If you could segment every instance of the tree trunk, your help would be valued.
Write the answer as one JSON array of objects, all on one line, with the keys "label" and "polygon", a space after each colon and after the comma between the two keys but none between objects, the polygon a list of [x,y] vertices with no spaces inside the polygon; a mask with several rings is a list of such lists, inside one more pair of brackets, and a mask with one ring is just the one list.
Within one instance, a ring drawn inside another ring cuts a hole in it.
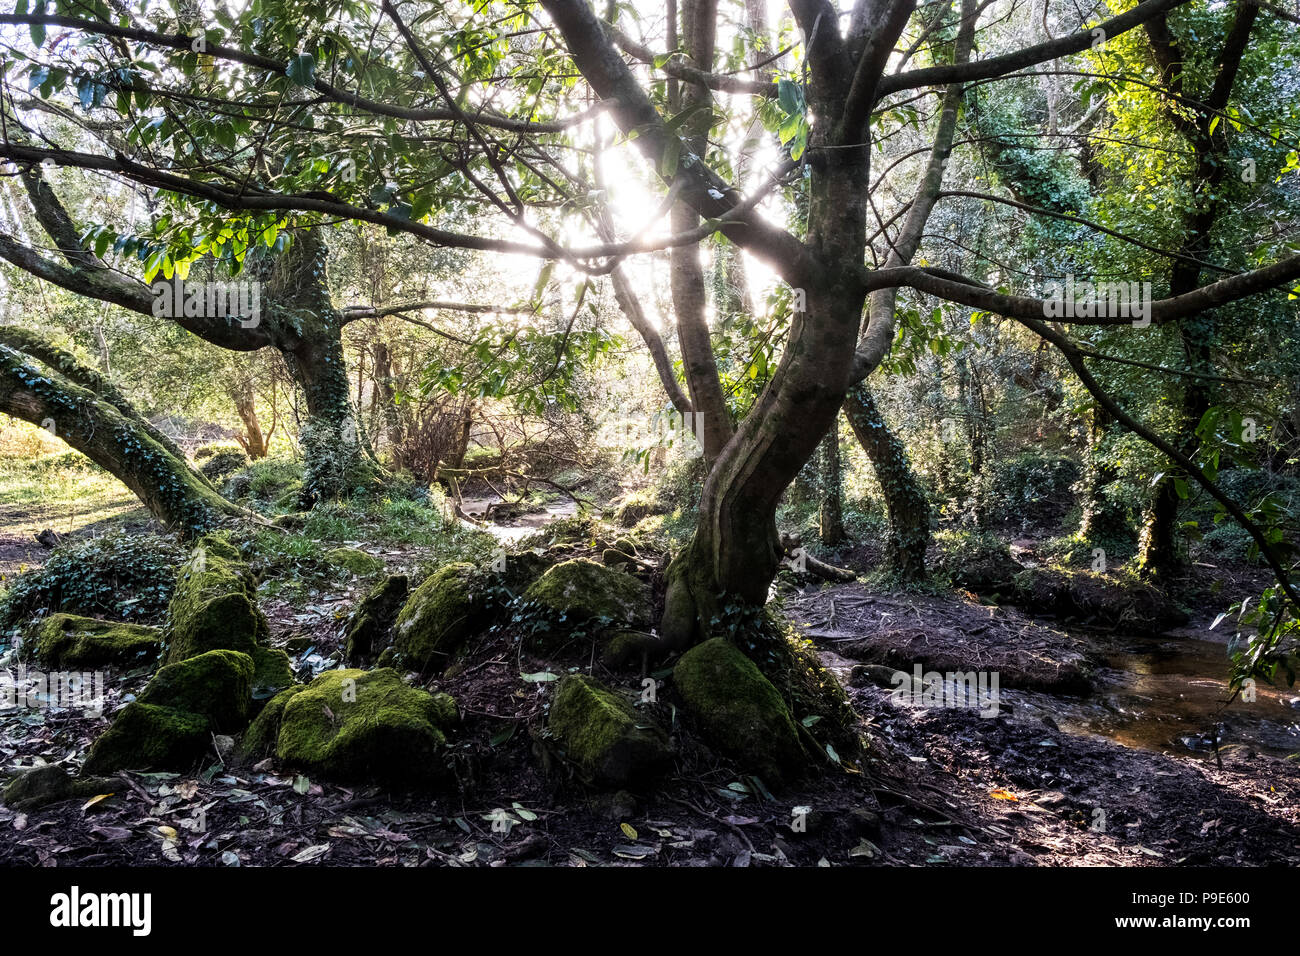
[{"label": "tree trunk", "polygon": [[219,495],[181,459],[156,440],[134,415],[57,373],[44,373],[25,361],[25,354],[0,344],[0,411],[46,428],[121,480],[162,524],[190,538],[233,518],[248,517],[243,511]]},{"label": "tree trunk", "polygon": [[1126,509],[1106,492],[1119,476],[1115,464],[1104,457],[1103,445],[1108,431],[1114,424],[1110,415],[1100,405],[1093,405],[1091,416],[1084,488],[1083,512],[1079,528],[1079,536],[1089,542],[1119,541],[1131,533]]},{"label": "tree trunk", "polygon": [[266,436],[262,432],[260,421],[257,414],[252,384],[246,381],[238,384],[229,391],[245,431],[245,435],[237,439],[251,460],[257,460],[266,457],[268,452]]},{"label": "tree trunk", "polygon": [[838,430],[834,423],[822,441],[819,451],[819,534],[821,543],[828,547],[838,546],[846,540],[842,514],[842,484]]},{"label": "tree trunk", "polygon": [[318,501],[337,499],[374,485],[380,471],[363,454],[361,439],[352,407],[342,340],[343,316],[333,305],[326,278],[327,248],[317,230],[303,230],[296,234],[289,248],[269,263],[266,287],[273,337],[296,383],[302,388],[308,416],[299,433],[304,457],[304,479],[299,504],[306,509]]},{"label": "tree trunk", "polygon": [[878,409],[870,392],[864,383],[860,383],[845,397],[844,410],[854,434],[867,452],[883,494],[889,523],[888,560],[890,570],[903,580],[912,581],[923,579],[926,572],[925,557],[930,538],[930,513],[928,501],[910,466],[904,445],[890,429]]}]

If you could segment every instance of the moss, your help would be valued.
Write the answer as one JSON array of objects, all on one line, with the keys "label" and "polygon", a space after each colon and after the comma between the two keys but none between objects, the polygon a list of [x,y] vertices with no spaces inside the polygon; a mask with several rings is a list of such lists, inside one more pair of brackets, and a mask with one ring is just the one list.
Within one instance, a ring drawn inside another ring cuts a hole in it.
[{"label": "moss", "polygon": [[383,561],[376,557],[358,549],[350,548],[338,548],[326,552],[323,556],[324,560],[330,564],[347,570],[356,576],[367,576],[379,573],[384,567]]},{"label": "moss", "polygon": [[70,614],[54,614],[45,620],[37,630],[37,655],[43,664],[52,668],[74,669],[113,666],[125,668],[147,663],[156,657],[161,647],[161,633],[158,628],[99,620]]},{"label": "moss", "polygon": [[673,678],[675,687],[706,738],[717,749],[738,760],[745,768],[758,773],[771,785],[778,785],[798,772],[805,762],[798,732],[788,709],[776,688],[742,652],[719,636],[697,645],[682,656],[674,670]]},{"label": "moss", "polygon": [[577,558],[553,566],[524,592],[524,599],[559,619],[581,621],[601,619],[635,624],[649,622],[650,612],[648,587],[634,577],[605,567],[586,558]]},{"label": "moss", "polygon": [[254,662],[247,654],[217,649],[161,668],[137,698],[140,703],[183,710],[206,717],[214,732],[224,733],[238,732],[247,724],[251,705]]},{"label": "moss", "polygon": [[270,699],[257,717],[248,728],[240,744],[239,753],[242,758],[252,760],[260,759],[274,753],[286,705],[297,694],[304,690],[305,686],[300,685],[287,688]]},{"label": "moss", "polygon": [[620,787],[650,781],[668,765],[671,755],[666,734],[618,694],[592,679],[571,674],[561,681],[550,710],[549,727],[583,777],[590,782],[604,786]]},{"label": "moss", "polygon": [[644,492],[636,492],[626,498],[617,508],[613,518],[620,527],[629,528],[637,525],[640,521],[649,516],[663,513],[667,510],[652,493]]},{"label": "moss", "polygon": [[207,719],[199,715],[169,707],[151,705],[137,701],[129,704],[117,713],[111,726],[95,741],[83,766],[83,774],[110,773],[119,770],[163,770],[184,771],[193,767],[203,756],[210,744],[211,734]]},{"label": "moss", "polygon": [[602,563],[607,566],[613,568],[624,566],[634,567],[636,562],[630,554],[615,548],[607,548],[602,553]]},{"label": "moss", "polygon": [[169,608],[167,662],[175,662],[212,650],[233,650],[252,655],[268,632],[266,621],[256,603],[256,582],[251,570],[227,539],[217,534],[211,534],[200,539],[190,560],[182,565]]},{"label": "moss", "polygon": [[351,663],[367,663],[370,658],[384,649],[383,645],[398,613],[409,592],[409,580],[405,574],[391,575],[370,591],[354,611],[347,626],[345,638],[345,660]]},{"label": "moss", "polygon": [[664,649],[663,643],[657,636],[641,631],[621,629],[613,632],[608,636],[601,654],[601,662],[608,668],[615,671],[627,668],[640,668],[646,654],[661,653]]},{"label": "moss", "polygon": [[488,610],[484,601],[476,592],[478,573],[473,564],[458,563],[445,566],[429,577],[409,598],[399,614],[394,629],[394,646],[410,666],[421,669],[436,661],[446,660],[463,646],[467,639],[488,620]]},{"label": "moss", "polygon": [[46,764],[22,772],[6,785],[3,792],[3,802],[10,810],[26,812],[68,799],[85,799],[101,794],[114,792],[121,788],[121,780],[103,777],[73,778],[60,765]]},{"label": "moss", "polygon": [[422,781],[437,778],[444,772],[441,758],[445,740],[443,730],[456,720],[455,702],[446,694],[435,695],[406,685],[395,671],[388,669],[369,671],[355,669],[326,672],[286,700],[276,743],[276,755],[285,762],[336,779],[378,779],[390,782]]},{"label": "moss", "polygon": [[294,683],[294,676],[288,654],[283,650],[278,648],[256,647],[251,655],[254,668],[252,683],[254,698],[265,699],[269,692],[280,690]]}]

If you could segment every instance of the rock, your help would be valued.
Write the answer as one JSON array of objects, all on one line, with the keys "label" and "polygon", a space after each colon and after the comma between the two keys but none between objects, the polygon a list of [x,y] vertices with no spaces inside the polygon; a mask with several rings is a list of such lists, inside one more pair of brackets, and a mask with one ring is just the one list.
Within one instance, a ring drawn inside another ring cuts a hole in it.
[{"label": "rock", "polygon": [[[872,685],[889,688],[897,688],[901,685],[896,679],[896,675],[901,672],[894,668],[878,664],[855,665],[850,672],[850,684],[854,686],[861,686]],[[911,675],[903,672],[907,679],[901,686],[905,686],[910,694],[912,680]]]},{"label": "rock", "polygon": [[615,540],[612,546],[615,549],[625,554],[636,556],[640,554],[640,547],[634,539],[628,536],[622,536]]},{"label": "rock", "polygon": [[399,613],[394,629],[394,647],[403,657],[404,663],[413,669],[422,669],[435,662],[442,662],[461,649],[470,636],[487,623],[489,616],[485,601],[477,591],[480,583],[477,568],[468,562],[443,566],[412,593]]},{"label": "rock", "polygon": [[199,761],[208,749],[211,739],[208,720],[199,715],[169,707],[151,705],[137,701],[129,704],[117,713],[111,726],[95,741],[83,766],[84,774],[110,773],[119,770],[187,770]]},{"label": "rock", "polygon": [[345,634],[345,660],[352,664],[366,664],[374,656],[382,652],[389,632],[409,592],[409,578],[403,574],[391,575],[371,590],[355,609],[349,620]]},{"label": "rock", "polygon": [[149,663],[157,657],[162,645],[161,632],[158,628],[100,620],[71,614],[59,613],[50,616],[39,625],[36,634],[36,655],[46,667],[62,669],[92,669],[109,666],[128,668]]},{"label": "rock", "polygon": [[798,773],[806,761],[798,733],[788,709],[777,690],[750,659],[723,638],[717,637],[697,645],[682,656],[674,670],[673,681],[686,706],[708,741],[720,751],[734,758],[746,769],[758,773],[770,786],[776,786]]},{"label": "rock", "polygon": [[568,758],[587,781],[597,785],[621,788],[653,780],[671,761],[667,735],[646,716],[638,713],[623,697],[593,679],[571,674],[561,681],[550,709],[549,728],[564,749]]},{"label": "rock", "polygon": [[445,742],[443,731],[457,720],[455,702],[446,694],[434,694],[406,685],[396,671],[385,669],[370,671],[353,669],[325,672],[305,687],[287,692],[272,701],[246,737],[254,741],[270,739],[278,714],[278,729],[274,729],[275,755],[286,763],[329,778],[345,780],[380,780],[392,783],[434,780],[443,774],[442,753]]},{"label": "rock", "polygon": [[607,548],[602,553],[602,561],[604,565],[612,568],[616,568],[624,566],[635,567],[636,563],[635,559],[629,554],[614,548]]},{"label": "rock", "polygon": [[550,568],[523,593],[524,600],[556,619],[583,623],[591,621],[613,623],[646,624],[650,619],[649,589],[638,579],[584,558],[577,558],[557,564]]},{"label": "rock", "polygon": [[105,777],[73,778],[59,765],[47,764],[24,771],[10,781],[3,790],[3,802],[10,810],[26,812],[68,799],[85,799],[102,794],[115,792],[122,787],[121,779]]},{"label": "rock", "polygon": [[602,664],[611,670],[640,669],[647,654],[657,654],[664,650],[663,643],[657,636],[641,631],[625,629],[619,629],[610,634],[601,653]]},{"label": "rock", "polygon": [[663,514],[666,510],[658,501],[639,494],[634,494],[618,506],[613,518],[620,527],[631,528],[647,517],[654,514]]},{"label": "rock", "polygon": [[327,563],[344,569],[358,576],[366,576],[376,574],[383,570],[384,565],[382,560],[361,550],[353,548],[337,548],[324,553],[323,558]]},{"label": "rock", "polygon": [[290,687],[271,698],[248,728],[240,742],[238,752],[242,759],[254,761],[273,754],[275,750],[285,707],[291,698],[305,689],[305,684]]},{"label": "rock", "polygon": [[242,730],[247,724],[252,701],[253,661],[248,655],[232,651],[219,650],[207,652],[161,668],[137,698],[140,703],[187,711],[205,717],[214,732],[228,733]]},{"label": "rock", "polygon": [[283,649],[258,646],[250,655],[254,666],[252,682],[254,700],[264,699],[294,683],[293,672],[288,654]]},{"label": "rock", "polygon": [[165,659],[169,663],[183,660],[211,650],[233,650],[251,655],[259,644],[263,643],[268,632],[266,621],[256,603],[256,582],[251,570],[228,540],[215,532],[200,539],[190,560],[181,567],[169,609],[168,647]]}]

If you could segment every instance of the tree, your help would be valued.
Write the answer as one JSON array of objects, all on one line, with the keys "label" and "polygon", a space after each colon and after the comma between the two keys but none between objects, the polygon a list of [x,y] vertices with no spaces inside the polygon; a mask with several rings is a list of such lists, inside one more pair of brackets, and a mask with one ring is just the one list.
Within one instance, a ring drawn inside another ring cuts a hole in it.
[{"label": "tree", "polygon": [[[705,422],[710,460],[694,539],[671,564],[662,636],[667,646],[686,646],[705,634],[725,602],[761,606],[783,551],[773,520],[778,499],[829,429],[852,385],[885,358],[897,329],[896,309],[864,309],[872,293],[903,288],[1011,318],[1058,348],[1083,385],[1106,404],[1077,344],[1061,330],[1043,323],[1051,304],[908,260],[867,267],[873,136],[906,116],[905,100],[931,88],[988,82],[1093,48],[1097,34],[1114,39],[1184,4],[1187,0],[1144,0],[1129,10],[1036,44],[1013,39],[1011,51],[983,59],[918,66],[906,62],[925,44],[914,41],[900,59],[892,55],[914,18],[912,0],[860,0],[845,18],[828,0],[795,0],[789,5],[804,45],[800,72],[773,83],[716,71],[718,6],[710,0],[680,4],[682,49],[674,43],[646,64],[625,60],[617,35],[584,0],[541,0],[540,9],[524,5],[504,19],[477,18],[472,39],[449,12],[435,4],[382,3],[377,20],[361,4],[341,3],[339,17],[303,25],[297,4],[261,0],[256,31],[250,13],[201,34],[71,11],[0,16],[0,23],[73,30],[103,59],[86,81],[88,103],[112,92],[131,117],[132,156],[5,143],[0,155],[18,165],[53,163],[107,173],[156,189],[198,213],[197,223],[171,224],[166,252],[183,258],[207,249],[232,221],[257,236],[288,215],[347,218],[378,224],[437,245],[556,260],[592,276],[610,272],[628,255],[657,248],[680,249],[678,316],[688,392]],[[799,298],[779,361],[749,413],[732,431],[717,400],[717,366],[700,326],[693,258],[697,244],[716,232],[771,269]],[[591,111],[572,112],[575,90],[587,91],[660,180],[673,227],[667,238],[619,241],[558,239],[566,222],[552,211],[582,201],[556,175]],[[727,179],[728,164],[708,135],[723,118],[715,92],[765,99],[789,155],[746,197]],[[1300,277],[1300,256],[1293,255],[1153,303],[1149,315],[1157,327]],[[187,126],[137,109],[141,94],[171,103],[200,94],[226,106]],[[766,219],[758,205],[793,178],[803,180],[806,202],[791,230]],[[453,228],[484,207],[511,236]],[[516,116],[491,108],[502,75],[517,85]],[[397,45],[401,56],[379,63],[356,48],[369,37]],[[1111,414],[1168,453],[1172,446],[1116,406]],[[1095,315],[1072,318],[1073,327],[1117,325],[1128,317]],[[38,89],[62,83],[40,62],[28,72]],[[546,83],[553,70],[581,73],[585,87]],[[358,142],[381,155],[379,162],[347,165]],[[509,34],[541,28],[556,48]],[[1191,463],[1194,480],[1214,484]]]}]

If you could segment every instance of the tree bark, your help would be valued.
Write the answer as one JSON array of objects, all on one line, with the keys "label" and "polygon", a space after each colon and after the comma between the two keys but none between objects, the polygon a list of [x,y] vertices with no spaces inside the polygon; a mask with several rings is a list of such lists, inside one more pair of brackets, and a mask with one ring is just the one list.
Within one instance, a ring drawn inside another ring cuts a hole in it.
[{"label": "tree bark", "polygon": [[833,424],[822,441],[819,452],[819,537],[823,546],[834,547],[843,543],[847,538],[843,523],[842,499],[843,495],[838,428]]},{"label": "tree bark", "polygon": [[905,447],[885,421],[865,383],[860,383],[849,392],[844,404],[845,414],[855,435],[868,454],[884,496],[890,531],[887,552],[889,569],[902,580],[911,581],[924,579],[926,569],[925,557],[930,537],[930,511],[928,501],[909,464]]},{"label": "tree bark", "polygon": [[123,409],[58,373],[41,371],[26,361],[24,354],[6,345],[0,345],[0,412],[44,427],[120,479],[163,524],[187,537],[194,537],[230,519],[247,517],[246,513],[219,495],[204,479],[156,439],[132,411]]}]

